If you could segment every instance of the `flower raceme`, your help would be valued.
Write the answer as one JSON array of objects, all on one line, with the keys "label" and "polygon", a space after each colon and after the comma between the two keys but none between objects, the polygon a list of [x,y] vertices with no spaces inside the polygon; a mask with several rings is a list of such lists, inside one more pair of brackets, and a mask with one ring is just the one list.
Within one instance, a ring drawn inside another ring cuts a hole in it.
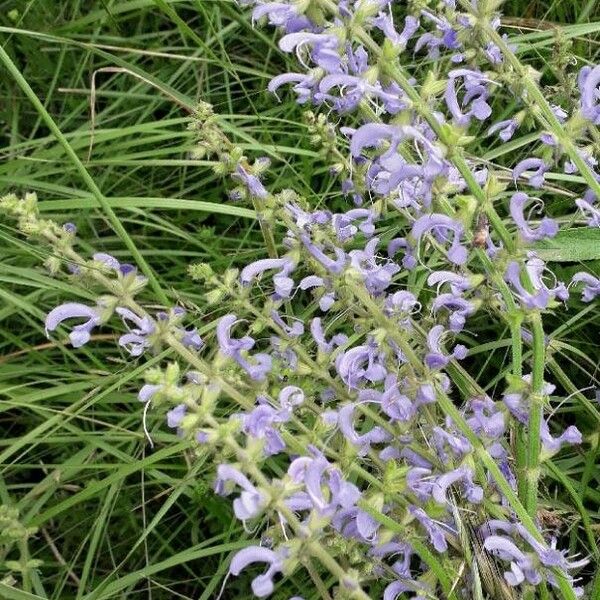
[{"label": "flower raceme", "polygon": [[[89,343],[93,331],[121,318],[120,347],[134,359],[168,346],[178,358],[174,364],[148,370],[138,396],[145,410],[165,411],[168,427],[215,458],[215,493],[233,498],[233,513],[249,533],[264,532],[270,544],[252,544],[233,555],[228,574],[237,577],[261,564],[263,573],[251,576],[250,588],[257,598],[273,594],[280,578],[305,565],[333,575],[342,596],[361,598],[474,597],[479,575],[471,566],[444,576],[456,564],[471,565],[471,548],[474,543],[501,567],[502,583],[514,588],[549,585],[569,600],[580,592],[572,576],[584,563],[568,559],[536,521],[535,507],[521,505],[525,466],[537,473],[540,462],[584,439],[573,424],[557,435],[555,421],[537,409],[556,391],[537,371],[546,369],[539,343],[532,343],[534,377],[521,377],[522,343],[539,342],[539,331],[525,331],[530,323],[569,300],[568,290],[536,252],[538,242],[559,235],[559,218],[533,212],[548,195],[546,176],[559,164],[572,171],[596,166],[587,138],[589,127],[598,123],[598,67],[580,70],[580,99],[573,115],[558,106],[551,108],[565,128],[578,122],[582,137],[574,141],[576,156],[568,155],[558,133],[543,130],[542,147],[530,151],[503,177],[473,154],[472,140],[483,135],[506,142],[532,117],[506,60],[506,47],[484,37],[499,27],[499,16],[491,11],[464,12],[456,2],[422,3],[410,9],[386,0],[330,2],[251,2],[253,24],[266,22],[280,31],[279,49],[298,58],[294,71],[274,76],[267,89],[281,97],[289,86],[299,103],[337,113],[341,120],[330,172],[352,204],[314,207],[291,189],[273,193],[268,186],[268,159],[249,160],[220,130],[212,110],[203,104],[194,116],[199,153],[215,155],[220,170],[235,186],[229,197],[255,206],[265,229],[285,233],[279,251],[218,275],[205,265],[191,266],[190,273],[207,290],[204,335],[183,326],[185,310],[172,306],[153,314],[146,310],[145,281],[134,268],[102,253],[85,262],[73,249],[76,230],[41,221],[31,200],[3,199],[25,233],[42,236],[70,266],[69,277],[88,277],[103,291],[92,305],[69,301],[48,312],[46,331],[74,322],[69,337],[74,348]],[[482,390],[489,381],[470,377],[482,367],[472,349],[479,318],[511,329],[514,372],[504,395],[496,399]],[[600,223],[594,189],[578,190],[572,209],[592,227]],[[582,270],[570,282],[589,303],[600,294],[599,279]],[[539,440],[516,456],[513,441],[528,427]],[[467,539],[462,514],[476,519],[477,539]],[[435,60],[434,66],[410,69],[413,54]],[[476,223],[486,210],[492,225],[476,231]],[[521,453],[534,463],[521,465]]]}]

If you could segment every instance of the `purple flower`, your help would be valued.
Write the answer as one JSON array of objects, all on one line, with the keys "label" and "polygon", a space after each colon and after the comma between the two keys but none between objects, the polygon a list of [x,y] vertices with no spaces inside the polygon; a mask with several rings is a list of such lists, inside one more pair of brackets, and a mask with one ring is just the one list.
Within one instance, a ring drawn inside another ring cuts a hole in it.
[{"label": "purple flower", "polygon": [[436,60],[440,55],[440,48],[444,48],[452,50],[459,49],[461,45],[458,39],[458,31],[452,27],[448,20],[441,16],[437,16],[426,10],[421,10],[421,15],[435,24],[437,30],[436,34],[429,32],[420,36],[415,45],[414,52],[418,52],[425,45],[428,49],[428,58]]},{"label": "purple flower", "polygon": [[546,217],[542,219],[536,230],[532,228],[524,216],[524,207],[529,200],[529,196],[522,192],[517,192],[511,197],[510,204],[510,213],[513,220],[517,226],[520,234],[524,241],[528,242],[532,242],[547,238],[554,237],[558,232],[558,223],[553,219]]},{"label": "purple flower", "polygon": [[511,535],[516,531],[514,524],[500,519],[490,519],[481,526],[479,530],[482,537],[485,538],[489,537],[491,535],[495,535],[499,532]]},{"label": "purple flower", "polygon": [[153,384],[145,384],[140,390],[138,394],[138,398],[140,402],[146,403],[152,400],[152,399],[163,387],[163,385]]},{"label": "purple flower", "polygon": [[390,139],[390,149],[386,151],[385,156],[390,156],[394,153],[402,138],[402,133],[401,128],[397,126],[377,123],[368,123],[360,127],[353,133],[350,148],[351,153],[354,158],[359,157],[364,149],[370,147],[376,147],[382,144],[386,140]]},{"label": "purple flower", "polygon": [[296,83],[292,88],[297,95],[297,101],[300,105],[310,100],[315,88],[316,82],[312,75],[299,73],[285,73],[275,77],[268,83],[268,90],[277,96],[277,90],[283,85],[290,83]]},{"label": "purple flower", "polygon": [[571,284],[583,283],[584,285],[582,293],[582,300],[585,302],[590,302],[600,295],[600,280],[589,273],[585,272],[578,272],[572,277]]},{"label": "purple flower", "polygon": [[285,420],[287,421],[291,416],[291,414],[295,407],[299,406],[304,402],[305,396],[304,392],[300,387],[289,385],[283,388],[279,393],[278,397],[278,401],[284,415],[286,415]]},{"label": "purple flower", "polygon": [[[455,122],[460,126],[467,126],[473,117],[481,121],[485,120],[491,115],[492,110],[487,101],[489,94],[485,85],[486,80],[482,74],[476,71],[465,69],[457,69],[449,72],[449,77],[444,98],[448,108]],[[456,86],[456,79],[462,79],[465,90],[462,103],[459,103]],[[463,108],[470,103],[470,109],[464,114]]]},{"label": "purple flower", "polygon": [[278,259],[264,259],[255,261],[246,266],[242,271],[240,275],[240,280],[243,285],[248,285],[251,280],[268,270],[279,269],[279,272],[273,276],[273,281],[276,293],[279,298],[289,298],[295,282],[288,276],[295,268],[293,261],[287,258],[280,258]]},{"label": "purple flower", "polygon": [[438,294],[441,285],[448,284],[453,295],[458,296],[462,295],[463,292],[471,289],[473,285],[469,278],[465,276],[449,271],[434,271],[428,276],[427,283],[430,286],[438,285]]},{"label": "purple flower", "polygon": [[491,535],[484,540],[483,547],[490,553],[505,561],[510,561],[510,571],[506,571],[504,574],[505,579],[509,585],[514,586],[520,585],[527,579],[528,583],[535,585],[539,584],[541,580],[540,574],[534,569],[532,560],[521,551],[509,538],[499,535]]},{"label": "purple flower", "polygon": [[[378,523],[373,520],[367,522],[368,515],[356,507],[352,507],[338,510],[331,520],[331,524],[335,530],[348,539],[354,539],[371,543],[375,540],[378,527]],[[359,531],[359,515],[364,515],[361,524]]]},{"label": "purple flower", "polygon": [[[341,113],[355,110],[365,96],[386,98],[391,101],[390,95],[383,90],[378,82],[372,84],[368,82],[360,76],[341,73],[336,73],[323,77],[319,84],[319,98],[325,100],[332,101],[335,109]],[[330,90],[335,87],[340,87],[341,94],[340,97],[335,97],[329,94]]]},{"label": "purple flower", "polygon": [[277,573],[283,572],[283,565],[284,557],[281,552],[277,552],[270,549],[258,546],[250,546],[237,552],[232,559],[229,570],[232,575],[238,576],[242,570],[252,563],[265,563],[269,565],[266,571],[253,579],[251,585],[254,595],[258,597],[264,597],[270,595],[274,589],[273,579]]},{"label": "purple flower", "polygon": [[[519,392],[510,392],[503,394],[503,401],[513,416],[520,422],[524,424],[528,422],[529,407],[524,398],[523,393]],[[555,389],[554,385],[545,382],[542,388],[542,395],[549,395],[553,393]],[[527,374],[522,377],[522,379],[530,388],[532,379],[531,374]]]},{"label": "purple flower", "polygon": [[[260,359],[261,363],[265,361],[265,369],[267,365],[271,365],[273,358],[280,361],[279,368],[288,368],[292,371],[296,371],[298,364],[298,357],[290,345],[289,339],[284,340],[277,336],[271,336],[269,339],[272,349],[271,356],[267,355],[257,354],[254,358]],[[269,356],[268,361],[265,359],[261,359],[262,356]],[[278,378],[282,378],[280,374]]]},{"label": "purple flower", "polygon": [[441,460],[446,463],[452,458],[446,453],[446,448],[449,448],[455,458],[461,458],[472,451],[472,447],[469,441],[461,435],[448,431],[440,426],[433,426],[432,431],[433,435],[431,440]]},{"label": "purple flower", "polygon": [[282,452],[286,446],[281,435],[277,429],[276,424],[287,421],[291,415],[289,413],[281,412],[272,407],[267,404],[261,404],[249,413],[242,415],[242,428],[245,434],[255,439],[264,441],[264,452],[265,456],[271,456]]},{"label": "purple flower", "polygon": [[365,380],[373,383],[384,380],[387,373],[384,362],[384,357],[374,342],[369,342],[368,344],[354,347],[339,355],[336,359],[336,369],[343,382],[350,388],[356,388]]},{"label": "purple flower", "polygon": [[[397,600],[398,596],[406,592],[414,592],[418,586],[417,582],[410,581],[410,583],[406,583],[405,581],[396,580],[387,585],[384,591],[383,600]],[[428,594],[424,596],[412,596],[412,600],[426,598]]]},{"label": "purple flower", "polygon": [[[435,403],[437,399],[436,393],[434,385],[428,382],[423,382],[425,383],[421,383],[417,389],[416,398],[416,402],[417,406]],[[444,384],[444,379],[442,378],[441,386],[444,392],[448,392],[449,386]]]},{"label": "purple flower", "polygon": [[404,256],[402,260],[402,266],[410,271],[417,265],[417,261],[414,255],[414,249],[405,238],[394,238],[388,243],[387,252],[389,257],[392,259],[401,247],[404,251]]},{"label": "purple flower", "polygon": [[585,66],[581,69],[578,80],[581,97],[581,112],[585,119],[596,125],[600,125],[600,66],[593,67]]},{"label": "purple flower", "polygon": [[473,472],[469,467],[462,466],[436,478],[432,487],[432,495],[437,503],[444,505],[448,504],[447,491],[450,486],[462,480],[466,499],[472,503],[480,503],[483,498],[483,488],[473,483]]},{"label": "purple flower", "polygon": [[268,197],[268,193],[258,177],[248,172],[245,168],[240,165],[238,165],[234,174],[233,177],[241,182],[246,188],[250,195],[262,199]]},{"label": "purple flower", "polygon": [[374,546],[369,550],[369,554],[377,558],[394,558],[401,554],[402,560],[396,560],[392,565],[392,570],[400,577],[407,579],[412,579],[411,574],[411,559],[414,554],[411,547],[408,543],[393,541]]},{"label": "purple flower", "polygon": [[[360,230],[366,237],[371,237],[374,233],[375,229],[374,222],[376,216],[373,210],[362,208],[348,210],[346,213],[332,215],[332,225],[339,240],[343,242],[353,238]],[[358,221],[358,225],[354,224]]]},{"label": "purple flower", "polygon": [[[576,147],[576,151],[581,159],[589,168],[593,173],[597,180],[600,176],[596,173],[595,168],[597,166],[598,162],[592,153],[588,149]],[[571,174],[577,173],[579,169],[571,159],[567,159],[564,164],[564,173]],[[584,199],[588,200],[587,195],[591,194],[589,189]]]},{"label": "purple flower", "polygon": [[516,292],[516,296],[527,309],[543,309],[547,307],[550,300],[557,298],[564,301],[568,298],[569,294],[564,284],[557,282],[555,288],[549,288],[545,283],[542,278],[545,268],[545,263],[539,258],[533,257],[528,260],[526,264],[526,268],[533,290],[529,291],[525,288],[521,282],[520,269],[519,264],[515,261],[510,262],[505,273],[505,280],[512,285]]},{"label": "purple flower", "polygon": [[424,510],[415,506],[409,506],[409,511],[419,522],[425,529],[433,546],[437,552],[442,553],[446,551],[448,547],[444,529],[439,523],[430,518]]},{"label": "purple flower", "polygon": [[303,290],[322,287],[329,291],[322,295],[319,300],[319,307],[323,312],[327,312],[335,302],[335,292],[330,290],[331,282],[315,275],[310,275],[302,279],[299,284],[299,289]]},{"label": "purple flower", "polygon": [[441,346],[442,338],[445,332],[444,327],[440,325],[433,326],[427,335],[427,340],[429,351],[425,358],[425,364],[431,369],[439,369],[445,367],[450,361],[453,358],[460,360],[466,357],[467,350],[463,345],[457,344],[450,355],[445,354]]},{"label": "purple flower", "polygon": [[574,201],[578,207],[587,219],[587,225],[590,227],[600,227],[600,211],[589,202],[584,199],[578,199]]},{"label": "purple flower", "polygon": [[128,282],[135,282],[139,286],[145,284],[146,278],[143,276],[137,274],[137,268],[133,265],[126,263],[120,263],[117,259],[110,255],[105,253],[95,253],[92,258],[96,262],[103,266],[104,268],[115,271],[119,279]]},{"label": "purple flower", "polygon": [[[431,204],[433,182],[437,177],[449,173],[449,164],[444,158],[440,148],[434,145],[425,134],[412,126],[395,126],[375,124],[367,124],[355,131],[352,137],[351,150],[358,153],[366,146],[376,146],[389,138],[390,148],[374,160],[367,171],[367,183],[370,189],[379,194],[398,196],[393,203],[400,208],[412,207],[420,211],[419,200],[425,207]],[[400,142],[414,140],[419,155],[424,157],[421,164],[408,163],[397,151]]]},{"label": "purple flower", "polygon": [[342,333],[334,335],[329,342],[326,340],[322,325],[321,318],[316,317],[311,320],[310,330],[320,352],[327,354],[331,353],[335,347],[344,345],[348,342],[348,337]]},{"label": "purple flower", "polygon": [[266,375],[270,372],[272,364],[272,360],[269,355],[262,353],[257,353],[251,357],[252,361],[248,361],[242,353],[248,351],[253,348],[255,342],[249,335],[239,339],[231,338],[231,329],[239,322],[234,314],[228,314],[221,318],[218,323],[216,332],[220,350],[225,355],[232,358],[249,374],[252,379],[261,381],[265,379]]},{"label": "purple flower", "polygon": [[381,265],[377,264],[377,260],[375,254],[379,242],[379,238],[373,238],[368,242],[363,250],[354,250],[350,251],[351,266],[358,271],[364,280],[365,286],[371,294],[376,295],[380,294],[391,284],[393,275],[400,271],[400,267],[391,261]]},{"label": "purple flower", "polygon": [[287,336],[291,338],[295,338],[301,336],[304,332],[304,326],[301,320],[293,317],[293,324],[290,326],[287,324],[276,310],[272,310],[270,315],[274,322]]},{"label": "purple flower", "polygon": [[413,467],[406,473],[406,483],[409,490],[418,497],[417,498],[423,502],[427,502],[431,497],[434,483],[431,475],[432,473],[429,468],[421,467]]},{"label": "purple flower", "polygon": [[140,317],[127,308],[117,307],[116,311],[121,317],[129,332],[121,336],[118,343],[129,352],[131,356],[136,357],[141,355],[145,350],[152,345],[148,338],[155,331],[155,327],[154,323],[150,317],[146,315]]},{"label": "purple flower", "polygon": [[379,522],[366,512],[356,508],[356,528],[362,540],[372,543],[376,541],[378,531],[381,525]]},{"label": "purple flower", "polygon": [[428,57],[431,59],[435,59],[439,58],[440,54],[439,48],[443,46],[443,39],[430,32],[427,32],[420,36],[417,41],[414,47],[414,52],[415,54],[420,51],[424,47],[428,47]]},{"label": "purple flower", "polygon": [[395,28],[390,14],[381,11],[377,16],[371,19],[371,24],[382,31],[386,38],[391,41],[394,46],[398,49],[404,49],[409,41],[417,31],[420,24],[419,19],[411,15],[406,16],[402,33],[398,33]]},{"label": "purple flower", "polygon": [[399,457],[403,458],[408,464],[413,466],[431,470],[432,465],[429,461],[424,458],[419,454],[410,448],[406,447],[399,453]]},{"label": "purple flower", "polygon": [[269,24],[278,27],[283,27],[285,28],[288,22],[298,17],[298,13],[295,6],[281,2],[269,2],[267,3],[260,3],[253,9],[252,16],[252,22],[254,23],[265,16],[267,16]]},{"label": "purple flower", "polygon": [[385,301],[384,310],[385,314],[389,317],[397,317],[404,328],[409,329],[413,326],[409,318],[419,312],[422,307],[414,295],[410,291],[402,290],[387,296]]},{"label": "purple flower", "polygon": [[[288,474],[294,482],[299,483],[303,482],[307,493],[315,509],[324,516],[333,516],[339,508],[345,509],[355,506],[360,496],[360,492],[355,485],[344,480],[339,470],[329,463],[322,454],[316,451],[314,458],[306,457],[299,457],[293,461],[288,469]],[[326,497],[323,490],[324,486],[328,492]]]},{"label": "purple flower", "polygon": [[567,552],[558,550],[556,548],[557,539],[554,536],[551,540],[550,547],[536,539],[522,524],[517,522],[512,528],[514,532],[519,534],[533,549],[536,553],[541,563],[546,567],[552,568],[557,567],[566,572],[569,570],[582,567],[589,563],[589,559],[583,559],[573,562],[568,560],[566,556]]},{"label": "purple flower", "polygon": [[239,486],[242,490],[240,497],[235,499],[233,503],[234,513],[239,520],[244,521],[255,517],[259,515],[266,504],[268,500],[264,493],[260,491],[236,468],[230,465],[222,464],[217,467],[217,478],[215,482],[215,490],[218,495],[228,495],[232,490],[231,483]]},{"label": "purple flower", "polygon": [[461,265],[465,263],[467,259],[467,249],[460,244],[460,239],[464,232],[462,224],[443,214],[432,213],[422,216],[413,224],[411,235],[418,241],[426,234],[430,232],[441,241],[447,241],[450,233],[452,234],[452,240],[450,248],[447,252],[447,258],[454,264]]},{"label": "purple flower", "polygon": [[178,332],[181,336],[181,341],[183,345],[191,349],[198,351],[204,346],[204,342],[194,327],[188,330],[179,327]]},{"label": "purple flower", "polygon": [[432,304],[432,312],[436,315],[442,308],[449,312],[448,322],[450,331],[456,333],[462,331],[465,325],[466,319],[475,312],[475,306],[470,302],[461,297],[451,293],[441,294],[435,298]]},{"label": "purple flower", "polygon": [[515,392],[515,393],[504,394],[502,400],[514,418],[522,424],[526,424],[528,420],[528,414],[526,409],[524,408],[523,395]]},{"label": "purple flower", "polygon": [[467,422],[474,433],[485,436],[492,439],[496,439],[502,436],[505,431],[505,420],[504,415],[499,409],[498,411],[495,404],[489,397],[483,398],[476,398],[470,401],[470,408],[472,412],[472,416],[467,418]]},{"label": "purple flower", "polygon": [[484,48],[484,52],[486,56],[491,64],[496,65],[503,63],[503,55],[500,49],[496,44],[492,42],[488,42]]},{"label": "purple flower", "polygon": [[338,41],[334,36],[326,34],[303,32],[296,32],[283,36],[280,40],[278,44],[281,50],[287,53],[297,51],[304,46],[316,46],[323,44],[333,47],[337,47]]},{"label": "purple flower", "polygon": [[342,272],[346,265],[347,259],[346,253],[340,248],[334,246],[333,251],[335,255],[335,260],[326,255],[322,249],[316,245],[312,243],[308,235],[301,233],[300,238],[309,253],[324,267],[329,271],[335,274],[338,274]]},{"label": "purple flower", "polygon": [[384,384],[384,390],[379,399],[381,404],[381,408],[388,417],[393,421],[407,422],[415,416],[418,404],[411,401],[409,397],[401,392],[398,385],[397,377],[394,373],[386,376]]},{"label": "purple flower", "polygon": [[542,132],[539,137],[540,141],[544,144],[551,147],[555,147],[558,146],[558,141],[556,137],[552,133],[548,132]]},{"label": "purple flower", "polygon": [[299,289],[304,290],[310,289],[316,287],[325,287],[325,280],[322,278],[315,275],[310,275],[303,278],[298,285]]},{"label": "purple flower", "polygon": [[344,179],[341,184],[341,190],[345,197],[350,196],[352,199],[355,206],[361,206],[364,200],[361,194],[358,192],[354,183],[351,179]]},{"label": "purple flower", "polygon": [[378,444],[389,440],[390,436],[384,429],[379,426],[375,426],[366,433],[360,434],[355,430],[353,422],[356,404],[347,404],[340,409],[338,415],[338,424],[341,432],[347,440],[359,449],[358,454],[363,457],[369,451],[372,444]]},{"label": "purple flower", "polygon": [[285,208],[286,210],[294,220],[297,227],[303,231],[309,232],[314,226],[325,225],[331,221],[331,212],[322,210],[311,212],[307,212],[295,204],[291,203],[286,203]]},{"label": "purple flower", "polygon": [[167,412],[167,423],[168,427],[174,429],[179,427],[182,421],[186,414],[187,410],[187,406],[184,404],[179,404],[174,408]]},{"label": "purple flower", "polygon": [[528,180],[529,185],[535,188],[541,188],[545,182],[545,173],[549,170],[549,166],[540,158],[529,158],[521,161],[513,168],[513,178],[516,184],[517,179],[522,176],[526,172],[533,171],[533,174],[529,175]]},{"label": "purple flower", "polygon": [[69,338],[73,347],[78,348],[87,343],[90,339],[92,330],[103,322],[102,312],[102,308],[98,306],[92,307],[79,303],[65,303],[55,308],[49,312],[45,320],[45,328],[47,336],[59,326],[64,321],[70,319],[87,319],[84,323],[73,326]]},{"label": "purple flower", "polygon": [[559,436],[555,438],[550,433],[548,423],[546,420],[542,420],[541,427],[541,438],[544,448],[548,451],[553,453],[559,451],[563,445],[570,444],[582,444],[582,433],[574,426],[570,426]]},{"label": "purple flower", "polygon": [[106,253],[95,253],[92,258],[95,261],[100,263],[107,268],[113,270],[118,271],[120,268],[120,262],[115,258],[113,256]]},{"label": "purple flower", "polygon": [[306,47],[313,48],[310,53],[310,57],[315,64],[329,73],[339,72],[341,65],[341,58],[338,51],[339,41],[335,36],[323,33],[316,33],[300,31],[285,35],[279,41],[279,47],[283,52],[290,53],[295,51],[297,58],[302,65],[308,68],[301,55],[302,49]]},{"label": "purple flower", "polygon": [[[160,311],[156,313],[156,320],[159,330],[164,331],[170,327],[182,344],[191,349],[198,351],[204,346],[204,342],[195,328],[186,329],[179,326],[187,312],[181,307],[175,306],[168,312]],[[141,327],[142,331],[145,328]]]},{"label": "purple flower", "polygon": [[217,337],[220,349],[226,356],[233,356],[238,353],[252,349],[255,343],[251,337],[245,336],[239,339],[231,338],[230,330],[239,322],[236,316],[232,314],[228,314],[220,319],[217,326]]},{"label": "purple flower", "polygon": [[[572,584],[574,579],[567,571],[585,566],[589,562],[586,558],[578,561],[570,561],[567,557],[565,551],[556,550],[556,538],[551,538],[550,547],[540,541],[533,535],[520,523],[510,523],[494,519],[485,523],[479,530],[485,539],[483,547],[502,561],[510,561],[510,570],[504,573],[506,581],[512,586],[517,586],[524,582],[537,586],[542,581],[541,568],[556,568],[562,571],[560,576],[565,578]],[[517,535],[530,546],[533,551],[526,552],[517,546]],[[552,586],[557,587],[557,580],[553,573],[545,571],[546,579]],[[583,592],[583,588],[574,588],[576,597],[580,597]]]}]

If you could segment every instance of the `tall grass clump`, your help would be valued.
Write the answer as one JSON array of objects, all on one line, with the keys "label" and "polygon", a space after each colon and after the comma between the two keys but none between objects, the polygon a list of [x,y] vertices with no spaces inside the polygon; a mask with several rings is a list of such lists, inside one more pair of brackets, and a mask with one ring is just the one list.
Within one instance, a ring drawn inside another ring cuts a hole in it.
[{"label": "tall grass clump", "polygon": [[558,4],[543,14],[522,14],[521,4],[491,0],[303,0],[215,3],[151,0],[84,7],[73,1],[54,14],[47,6],[9,9],[2,19],[5,110],[2,221],[2,424],[0,496],[1,594],[8,598],[275,598],[461,600],[600,598],[597,543],[598,493],[597,317],[600,199],[600,69],[594,59],[598,30],[593,3],[579,5],[574,15]]}]

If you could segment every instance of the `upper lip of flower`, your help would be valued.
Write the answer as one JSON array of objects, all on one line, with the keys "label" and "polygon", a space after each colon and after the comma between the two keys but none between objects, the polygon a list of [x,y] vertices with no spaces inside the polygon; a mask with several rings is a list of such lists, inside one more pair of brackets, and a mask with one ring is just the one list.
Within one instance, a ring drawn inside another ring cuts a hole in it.
[{"label": "upper lip of flower", "polygon": [[45,320],[45,327],[46,333],[53,331],[65,320],[73,318],[87,318],[87,321],[81,324],[73,326],[72,330],[69,336],[73,347],[80,347],[89,341],[92,329],[97,326],[102,322],[101,310],[97,307],[91,307],[80,303],[68,302],[58,306],[48,313]]}]

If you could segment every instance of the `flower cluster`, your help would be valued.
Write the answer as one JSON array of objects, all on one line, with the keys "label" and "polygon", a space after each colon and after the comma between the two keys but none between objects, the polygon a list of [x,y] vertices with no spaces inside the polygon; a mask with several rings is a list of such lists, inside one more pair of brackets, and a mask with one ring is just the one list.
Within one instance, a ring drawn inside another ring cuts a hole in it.
[{"label": "flower cluster", "polygon": [[[250,532],[260,528],[266,543],[250,545],[233,556],[229,571],[234,577],[256,562],[264,568],[250,583],[255,597],[271,595],[279,577],[315,562],[336,578],[340,593],[353,598],[471,598],[483,584],[491,595],[499,584],[515,588],[549,585],[565,599],[584,594],[574,577],[586,560],[570,561],[537,518],[539,466],[564,447],[584,442],[582,434],[573,424],[560,433],[544,411],[556,389],[546,380],[544,313],[569,300],[569,286],[582,286],[582,301],[591,303],[600,293],[600,281],[590,273],[579,271],[568,285],[558,280],[538,254],[536,244],[559,234],[559,219],[546,215],[543,199],[547,176],[554,168],[581,175],[587,184],[572,209],[589,227],[600,225],[596,201],[600,187],[595,160],[586,143],[600,120],[600,68],[583,67],[578,78],[580,97],[568,109],[546,103],[534,110],[536,82],[516,67],[512,46],[497,31],[501,22],[494,2],[410,2],[410,10],[390,0],[292,1],[251,1],[253,23],[267,22],[280,32],[279,49],[296,55],[299,70],[275,76],[267,88],[280,96],[289,85],[300,103],[340,114],[339,129],[311,113],[308,119],[344,195],[350,200],[348,209],[315,208],[293,190],[269,191],[261,179],[270,164],[266,159],[249,160],[224,134],[211,108],[202,104],[192,122],[198,137],[197,154],[216,156],[216,171],[232,180],[231,199],[253,202],[268,246],[276,224],[284,229],[281,252],[218,275],[207,265],[192,265],[189,273],[207,289],[206,306],[226,307],[200,338],[195,328],[183,328],[184,310],[177,306],[151,315],[136,298],[146,283],[134,268],[102,253],[85,260],[72,248],[76,230],[40,221],[33,200],[4,199],[3,205],[19,218],[22,231],[44,237],[69,266],[70,277],[88,278],[104,290],[93,306],[69,301],[48,313],[45,330],[52,332],[68,319],[79,319],[68,337],[75,348],[89,342],[94,331],[118,315],[126,328],[118,344],[134,358],[169,345],[178,354],[178,362],[149,370],[138,397],[147,409],[166,409],[167,426],[215,456],[215,493],[233,497],[233,512]],[[469,321],[483,315],[510,328],[513,367],[505,392],[495,399],[469,373]],[[468,151],[477,133],[508,141],[524,123],[537,120],[542,131],[530,154],[504,178]],[[472,565],[474,545],[500,570],[487,582]],[[405,70],[414,55],[424,55],[438,65],[425,73]],[[495,106],[517,106],[514,116],[493,123]],[[531,374],[522,375],[523,345],[532,347]],[[578,128],[576,142],[561,132]],[[319,588],[319,574],[308,569]]]}]

